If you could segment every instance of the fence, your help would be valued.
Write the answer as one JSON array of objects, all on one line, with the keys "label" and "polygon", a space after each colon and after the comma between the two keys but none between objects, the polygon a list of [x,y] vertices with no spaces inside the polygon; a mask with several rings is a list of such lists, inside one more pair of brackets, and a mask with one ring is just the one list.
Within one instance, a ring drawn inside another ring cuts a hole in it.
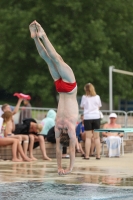
[{"label": "fence", "polygon": [[[46,115],[49,110],[52,109],[56,111],[57,111],[57,108],[47,108],[31,107],[32,108],[28,107],[20,107],[20,109],[18,113],[14,115],[14,119],[15,123],[19,123],[20,114],[21,112],[21,118],[24,119],[22,118],[26,118],[28,117],[29,109],[31,112],[31,117],[35,119],[38,123],[39,122],[44,118],[45,118]],[[105,122],[109,122],[109,117],[110,113],[114,112],[115,113],[117,114],[117,123],[121,125],[123,128],[126,127],[133,127],[133,111],[126,112],[124,111],[115,110],[111,111],[107,110],[101,110],[102,114],[103,112],[103,117],[102,121]],[[79,117],[82,112],[83,114],[83,110],[81,109],[79,109]],[[23,111],[25,112],[22,112]],[[79,118],[80,120],[80,117]]]},{"label": "fence", "polygon": [[103,118],[104,121],[109,122],[109,116],[112,112],[117,114],[117,123],[121,125],[123,129],[125,126],[126,128],[126,125],[127,113],[124,111],[112,110],[114,111],[105,110],[101,110],[101,112],[102,112],[104,117]]},{"label": "fence", "polygon": [[[38,123],[43,119],[46,117],[47,112],[51,109],[55,110],[56,111],[58,110],[55,108],[47,108],[31,107],[20,107],[20,109],[18,113],[14,115],[14,120],[16,124],[18,123],[22,123],[22,120],[25,118],[34,118]],[[30,114],[29,116],[29,112],[30,110]],[[20,120],[20,116],[21,114],[21,118]]]},{"label": "fence", "polygon": [[[24,110],[24,107],[21,107],[20,110],[20,112],[15,115],[15,123],[18,123],[18,121],[20,113],[21,113],[22,117],[22,118],[26,118],[26,115],[27,117],[30,109],[31,111],[31,117],[35,119],[38,123],[39,122],[44,118],[45,118],[46,115],[49,110],[52,109],[56,111],[57,111],[57,108],[40,108],[36,107],[28,108],[28,106],[25,110],[25,112],[21,112]],[[123,111],[113,110],[115,111],[112,111],[116,113],[118,117],[117,118],[117,123],[121,124],[122,127],[126,127],[127,115],[127,113]],[[103,117],[102,121],[107,122],[109,121],[109,116],[111,112],[111,111],[107,110],[101,110],[102,114],[103,112]],[[80,114],[84,113],[82,112],[84,111],[80,109],[79,112],[79,120],[80,118]]]},{"label": "fence", "polygon": [[133,127],[133,111],[128,111],[127,114],[126,123],[126,127],[130,127],[129,128]]}]

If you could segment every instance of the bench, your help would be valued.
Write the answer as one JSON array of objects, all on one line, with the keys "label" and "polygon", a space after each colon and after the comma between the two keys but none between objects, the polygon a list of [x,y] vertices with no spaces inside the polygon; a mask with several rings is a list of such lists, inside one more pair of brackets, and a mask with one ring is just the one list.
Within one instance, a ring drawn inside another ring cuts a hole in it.
[{"label": "bench", "polygon": [[[5,160],[11,160],[12,158],[12,152],[11,145],[9,146],[3,146],[5,147],[0,146],[0,159]],[[47,155],[51,158],[56,158],[56,144],[48,143],[50,142],[45,142],[46,149]],[[133,140],[131,139],[127,139],[129,140],[124,140],[124,149],[125,153],[132,153],[133,151]],[[38,159],[42,159],[42,154],[40,148],[41,147],[38,147],[33,150],[33,152],[34,156]],[[108,152],[107,151],[106,144],[104,147],[104,153]],[[76,157],[81,157],[81,153],[76,153]],[[84,151],[84,142],[81,142],[81,144]],[[67,148],[67,154],[69,154],[69,148]],[[102,142],[101,144],[101,155],[102,153]]]},{"label": "bench", "polygon": [[[0,146],[0,159],[5,160],[11,160],[12,158],[12,149],[11,145],[7,146]],[[48,143],[50,142],[45,142],[46,149],[47,155],[51,158],[56,158],[56,144]],[[40,148],[40,146],[39,146],[33,150],[33,155],[38,159],[42,159],[42,154]],[[76,157],[80,157],[81,156],[80,153],[76,153]],[[67,154],[69,154],[69,146],[67,149]],[[83,149],[84,147],[84,143],[82,143]]]}]

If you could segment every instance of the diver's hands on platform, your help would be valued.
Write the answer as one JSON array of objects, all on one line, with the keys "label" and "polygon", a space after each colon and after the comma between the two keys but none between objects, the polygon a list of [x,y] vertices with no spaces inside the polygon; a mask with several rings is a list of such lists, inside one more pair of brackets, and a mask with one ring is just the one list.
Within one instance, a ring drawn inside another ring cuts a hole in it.
[{"label": "diver's hands on platform", "polygon": [[58,174],[61,175],[66,175],[72,172],[71,168],[70,170],[69,168],[64,170],[63,168],[59,168],[58,170]]},{"label": "diver's hands on platform", "polygon": [[65,170],[65,175],[71,173],[72,171],[72,170],[68,168],[68,169]]},{"label": "diver's hands on platform", "polygon": [[58,171],[59,176],[60,175],[64,175],[64,169],[63,168],[59,168]]}]

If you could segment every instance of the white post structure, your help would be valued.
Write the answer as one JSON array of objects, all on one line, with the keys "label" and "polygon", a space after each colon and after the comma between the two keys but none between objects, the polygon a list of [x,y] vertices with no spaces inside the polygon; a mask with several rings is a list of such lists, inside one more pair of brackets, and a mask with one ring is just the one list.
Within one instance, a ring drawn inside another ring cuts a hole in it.
[{"label": "white post structure", "polygon": [[129,75],[133,76],[133,72],[123,71],[125,70],[114,69],[115,67],[114,66],[110,66],[109,69],[109,110],[112,111],[113,109],[113,83],[112,85],[113,81],[113,77],[112,72],[121,73],[122,74]]},{"label": "white post structure", "polygon": [[113,81],[113,77],[112,74],[114,67],[115,66],[110,66],[109,69],[109,110],[112,111],[113,109],[113,85],[112,87],[113,83],[112,85]]}]

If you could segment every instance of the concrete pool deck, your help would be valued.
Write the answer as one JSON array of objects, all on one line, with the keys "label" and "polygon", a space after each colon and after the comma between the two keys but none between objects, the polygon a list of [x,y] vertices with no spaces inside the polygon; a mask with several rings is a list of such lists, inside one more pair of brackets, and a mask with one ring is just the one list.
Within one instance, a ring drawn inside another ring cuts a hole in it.
[{"label": "concrete pool deck", "polygon": [[[56,159],[49,161],[38,160],[33,162],[24,162],[18,163],[10,161],[0,161],[0,183],[21,182],[33,181],[36,182],[54,182],[62,184],[92,184],[120,186],[126,186],[133,187],[133,153],[129,153],[124,155],[119,158],[112,158],[102,157],[101,160],[97,160],[93,157],[90,158],[90,160],[85,160],[80,157],[76,157],[75,162],[74,168],[71,174],[62,176],[57,175],[57,166]],[[62,165],[66,168],[69,164],[69,159],[62,159]]]}]

